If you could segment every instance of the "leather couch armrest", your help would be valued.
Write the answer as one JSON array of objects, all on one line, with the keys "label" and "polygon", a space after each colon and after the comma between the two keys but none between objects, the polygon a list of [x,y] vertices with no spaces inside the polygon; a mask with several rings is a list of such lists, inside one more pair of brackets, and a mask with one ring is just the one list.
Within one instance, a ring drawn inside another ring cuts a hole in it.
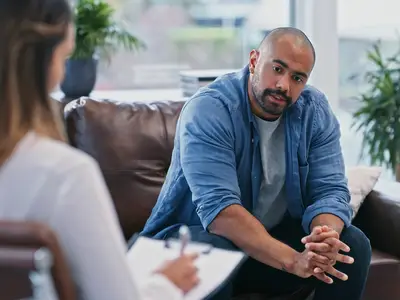
[{"label": "leather couch armrest", "polygon": [[31,248],[9,247],[0,247],[0,268],[5,267],[13,267],[23,269],[32,270],[36,270],[35,263],[35,254],[37,250],[36,248]]},{"label": "leather couch armrest", "polygon": [[[18,258],[18,255],[29,254],[30,249],[34,249],[45,248],[49,250],[54,261],[52,271],[57,291],[60,299],[75,299],[76,295],[75,286],[72,280],[69,268],[63,252],[59,243],[57,237],[50,227],[44,224],[36,222],[30,222],[10,221],[0,220],[0,264],[4,264],[4,259],[7,253],[4,247],[19,248],[22,250],[27,250],[28,252],[23,251],[14,253],[15,257],[13,258]],[[0,271],[0,281],[4,278]],[[11,298],[14,299],[21,299],[19,298]]]},{"label": "leather couch armrest", "polygon": [[31,272],[36,270],[35,265],[35,256],[36,248],[6,247],[0,246],[0,281],[1,299],[31,299],[33,295],[32,284],[29,276]]},{"label": "leather couch armrest", "polygon": [[361,229],[367,236],[370,240],[372,247],[376,249],[400,258],[400,183],[396,182],[383,181],[379,181],[374,189],[366,198],[354,220],[353,224]]}]

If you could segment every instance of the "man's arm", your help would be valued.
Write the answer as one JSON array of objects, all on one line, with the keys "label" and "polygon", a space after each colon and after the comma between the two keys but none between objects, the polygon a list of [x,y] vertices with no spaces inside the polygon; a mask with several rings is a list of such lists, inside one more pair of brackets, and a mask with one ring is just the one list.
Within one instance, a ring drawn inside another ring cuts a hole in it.
[{"label": "man's arm", "polygon": [[192,199],[204,228],[213,233],[227,238],[249,255],[262,262],[276,268],[289,270],[297,252],[288,246],[271,237],[261,223],[242,206],[236,168],[236,159],[234,150],[235,136],[232,117],[228,110],[220,100],[213,97],[204,95],[197,98],[191,99],[185,106],[182,111],[177,130],[180,146],[180,158],[184,174],[192,193]]},{"label": "man's arm", "polygon": [[213,233],[224,237],[230,240],[236,245],[250,256],[259,261],[275,268],[290,272],[293,268],[293,266],[297,252],[287,245],[275,239],[268,233],[263,225],[252,215],[245,209],[238,205],[233,205],[223,210],[214,220],[209,226],[209,230]]},{"label": "man's arm", "polygon": [[340,126],[335,116],[330,108],[327,100],[323,94],[319,94],[320,99],[316,99],[317,104],[313,125],[313,134],[310,147],[308,160],[309,166],[309,172],[307,184],[308,195],[307,196],[307,201],[311,201],[311,205],[308,206],[303,217],[303,228],[308,234],[315,226],[322,225],[326,225],[341,233],[344,226],[349,226],[351,221],[352,211],[349,204],[350,198],[347,182],[343,157],[340,142]]}]

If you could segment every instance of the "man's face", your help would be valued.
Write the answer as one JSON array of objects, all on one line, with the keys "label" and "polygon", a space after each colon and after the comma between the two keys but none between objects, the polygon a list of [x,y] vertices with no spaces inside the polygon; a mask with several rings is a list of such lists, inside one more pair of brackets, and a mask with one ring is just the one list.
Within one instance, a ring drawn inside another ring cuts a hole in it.
[{"label": "man's face", "polygon": [[259,107],[258,111],[262,114],[260,117],[277,117],[281,115],[287,107],[296,102],[305,86],[314,64],[314,58],[310,47],[299,42],[296,37],[291,36],[287,37],[284,36],[271,43],[261,52],[253,50],[250,55],[250,59],[249,68],[251,73],[250,77],[251,91]]}]

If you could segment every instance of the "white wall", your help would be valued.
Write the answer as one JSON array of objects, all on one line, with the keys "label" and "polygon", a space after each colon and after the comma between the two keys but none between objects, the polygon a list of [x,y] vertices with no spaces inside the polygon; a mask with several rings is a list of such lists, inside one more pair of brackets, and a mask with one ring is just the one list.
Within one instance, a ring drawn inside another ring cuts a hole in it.
[{"label": "white wall", "polygon": [[339,95],[338,91],[339,87],[339,42],[337,21],[338,5],[337,0],[296,0],[295,22],[294,26],[304,31],[312,42],[315,48],[317,57],[315,66],[308,83],[313,85],[325,93],[329,100],[333,109],[337,108],[339,100]]}]

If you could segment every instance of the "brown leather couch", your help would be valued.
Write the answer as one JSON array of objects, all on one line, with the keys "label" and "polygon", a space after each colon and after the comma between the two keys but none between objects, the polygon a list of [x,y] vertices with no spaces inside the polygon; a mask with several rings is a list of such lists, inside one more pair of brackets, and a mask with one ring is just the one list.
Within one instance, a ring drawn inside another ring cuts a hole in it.
[{"label": "brown leather couch", "polygon": [[36,297],[33,299],[57,299],[53,298],[44,297],[44,294],[56,296],[59,300],[72,300],[76,299],[75,288],[72,280],[70,276],[69,270],[56,236],[51,229],[45,225],[34,222],[0,221],[0,299],[5,300],[26,299]]},{"label": "brown leather couch", "polygon": [[[149,104],[134,102],[130,104],[116,103],[109,101],[94,101],[85,97],[67,104],[65,111],[66,123],[71,144],[93,156],[99,163],[114,201],[124,235],[127,240],[135,233],[141,230],[155,203],[169,166],[174,139],[176,124],[183,102],[172,102],[166,101]],[[373,256],[367,285],[364,300],[400,300],[400,184],[391,183],[391,189],[384,187],[373,191],[364,202],[354,223],[363,230],[370,239],[373,249]],[[294,295],[284,297],[280,299],[305,299],[304,290]]]}]

